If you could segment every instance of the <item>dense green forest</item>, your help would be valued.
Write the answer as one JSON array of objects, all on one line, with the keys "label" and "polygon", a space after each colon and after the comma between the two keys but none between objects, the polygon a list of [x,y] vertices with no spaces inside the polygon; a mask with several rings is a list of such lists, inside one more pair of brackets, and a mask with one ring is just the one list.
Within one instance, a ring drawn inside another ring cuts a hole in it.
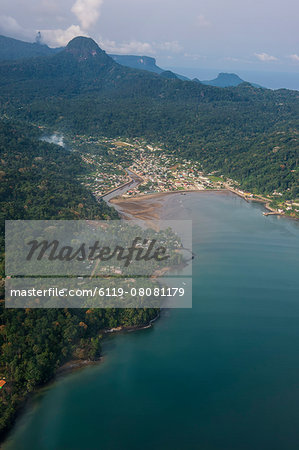
[{"label": "dense green forest", "polygon": [[[1,184],[0,196],[1,208],[1,273],[4,274],[4,219],[72,219],[93,218],[116,219],[118,214],[104,203],[98,203],[78,180],[88,169],[84,167],[78,154],[39,140],[40,132],[36,124],[49,126],[71,135],[122,137],[140,137],[157,144],[163,143],[169,151],[200,162],[206,171],[215,171],[239,181],[244,188],[259,193],[271,193],[275,190],[284,192],[285,198],[298,198],[298,92],[285,90],[273,91],[257,88],[245,83],[233,88],[219,88],[194,82],[162,77],[157,74],[126,68],[116,63],[89,38],[76,38],[62,51],[52,56],[14,62],[1,62],[0,67],[0,120]],[[22,399],[37,386],[51,379],[57,367],[71,357],[93,359],[100,355],[101,330],[107,327],[140,325],[154,317],[155,310],[7,310],[2,301],[0,319],[0,343],[1,347],[0,376],[6,377],[7,383],[0,396],[1,418],[0,426],[3,430],[9,426]]]},{"label": "dense green forest", "polygon": [[156,310],[130,309],[81,309],[69,310],[65,309],[25,310],[5,309],[3,300],[4,274],[4,219],[118,219],[118,214],[103,202],[98,203],[91,194],[78,182],[77,177],[83,175],[85,170],[78,155],[62,148],[39,140],[39,130],[20,123],[11,123],[7,121],[0,121],[0,155],[1,167],[0,171],[1,183],[0,197],[1,207],[1,289],[0,320],[0,377],[6,377],[7,384],[0,392],[0,407],[1,411],[0,430],[4,431],[12,422],[16,411],[23,399],[39,385],[51,379],[58,367],[71,358],[92,360],[99,357],[101,350],[102,329],[120,326],[134,326],[146,323],[156,314]]},{"label": "dense green forest", "polygon": [[297,188],[298,168],[298,138],[299,92],[281,89],[277,91],[257,88],[245,83],[233,88],[219,88],[195,82],[163,78],[157,74],[130,69],[117,64],[89,38],[74,38],[63,51],[51,57],[0,64],[0,107],[3,114],[31,122],[54,126],[63,131],[90,135],[142,137],[154,142],[163,142],[170,150],[200,162],[207,171],[215,171],[235,179],[245,188],[255,192],[270,194],[275,190],[288,192],[289,199],[298,196]]}]

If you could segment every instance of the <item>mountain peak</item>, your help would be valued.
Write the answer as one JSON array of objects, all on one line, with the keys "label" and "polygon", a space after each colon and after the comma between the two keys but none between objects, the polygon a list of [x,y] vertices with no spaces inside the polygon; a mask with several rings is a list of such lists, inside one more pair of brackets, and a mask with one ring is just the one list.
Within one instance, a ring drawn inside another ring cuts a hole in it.
[{"label": "mountain peak", "polygon": [[109,58],[106,54],[98,45],[93,39],[81,36],[79,36],[72,39],[66,46],[65,51],[66,52],[72,55],[79,60],[85,60],[89,58],[99,56]]},{"label": "mountain peak", "polygon": [[237,74],[233,73],[224,73],[222,72],[218,74],[217,79],[226,79],[235,80],[240,82],[244,82],[243,81]]},{"label": "mountain peak", "polygon": [[230,87],[237,86],[242,83],[244,82],[237,74],[231,73],[223,73],[223,72],[218,74],[217,78],[216,78],[212,80],[206,80],[201,82],[204,84],[219,87]]}]

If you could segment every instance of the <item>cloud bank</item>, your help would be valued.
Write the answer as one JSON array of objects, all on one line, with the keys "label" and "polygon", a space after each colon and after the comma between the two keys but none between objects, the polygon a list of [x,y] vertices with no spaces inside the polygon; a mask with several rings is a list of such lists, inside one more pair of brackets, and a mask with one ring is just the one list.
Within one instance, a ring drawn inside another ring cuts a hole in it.
[{"label": "cloud bank", "polygon": [[43,42],[47,43],[50,47],[54,47],[59,46],[59,47],[66,46],[70,40],[77,36],[84,36],[88,37],[88,33],[81,29],[79,25],[72,25],[65,30],[61,29],[57,29],[53,30],[47,29],[41,30],[41,34],[42,36]]},{"label": "cloud bank", "polygon": [[158,51],[175,53],[179,53],[183,51],[183,47],[176,41],[168,42],[153,42],[151,43],[134,40],[127,42],[118,43],[115,41],[107,39],[99,38],[98,42],[101,48],[102,48],[109,53],[124,54],[154,55],[157,54]]},{"label": "cloud bank", "polygon": [[259,60],[265,62],[276,61],[279,59],[274,56],[268,54],[264,52],[262,53],[256,53],[254,54]]},{"label": "cloud bank", "polygon": [[299,55],[295,54],[293,54],[289,56],[294,62],[299,62]]},{"label": "cloud bank", "polygon": [[14,17],[5,15],[0,15],[0,34],[11,36],[11,37],[26,38],[31,39],[33,34],[32,31],[26,29],[21,26]]},{"label": "cloud bank", "polygon": [[82,28],[85,30],[87,30],[96,23],[100,15],[100,8],[103,4],[103,0],[77,0],[72,7],[71,10],[76,16],[81,24]]}]

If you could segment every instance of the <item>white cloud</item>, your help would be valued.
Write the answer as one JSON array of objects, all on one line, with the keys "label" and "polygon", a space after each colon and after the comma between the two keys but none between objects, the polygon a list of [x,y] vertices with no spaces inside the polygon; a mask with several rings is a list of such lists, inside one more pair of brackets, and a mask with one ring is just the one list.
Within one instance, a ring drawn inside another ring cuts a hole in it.
[{"label": "white cloud", "polygon": [[260,61],[267,62],[272,61],[276,61],[279,59],[274,56],[270,55],[266,53],[254,53],[254,54]]},{"label": "white cloud", "polygon": [[[75,37],[80,35],[87,36],[87,33],[81,29],[79,25],[72,25],[65,30],[63,29],[40,29],[42,37],[42,41],[50,46],[54,47],[61,46],[65,46],[69,41]],[[20,25],[13,17],[0,15],[0,34],[9,35],[30,41],[34,39],[37,30],[28,30]]]},{"label": "white cloud", "polygon": [[134,40],[127,42],[118,43],[112,40],[100,38],[98,41],[100,46],[109,53],[124,54],[154,55],[161,51],[166,52],[177,53],[182,52],[183,48],[177,41],[169,42],[155,42],[151,43]]},{"label": "white cloud", "polygon": [[[72,12],[76,15],[82,26],[72,24],[66,29],[40,29],[42,36],[43,42],[51,46],[64,46],[72,39],[77,36],[88,36],[87,29],[96,22],[100,14],[100,8],[104,0],[76,0],[71,9]],[[14,17],[4,15],[0,15],[0,33],[10,36],[32,40],[36,32],[36,31],[26,29],[21,26]],[[53,13],[57,12],[57,4],[51,0],[42,0],[39,5],[39,8],[45,12],[49,13]],[[63,16],[61,19],[64,20]]]},{"label": "white cloud", "polygon": [[100,15],[100,8],[103,3],[103,0],[77,0],[72,7],[71,10],[76,16],[80,22],[83,29],[88,30],[91,26],[95,24],[98,19]]},{"label": "white cloud", "polygon": [[290,58],[295,62],[299,62],[299,55],[295,54],[293,54],[288,57]]},{"label": "white cloud", "polygon": [[114,41],[108,39],[104,39],[100,38],[98,42],[101,48],[110,53],[125,54],[130,54],[135,53],[147,55],[145,54],[154,54],[155,52],[151,44],[149,43],[133,40],[129,42],[117,43]]},{"label": "white cloud", "polygon": [[24,35],[26,34],[26,30],[22,28],[16,20],[16,19],[10,16],[4,15],[0,15],[0,30],[1,34],[10,35],[18,35],[16,36]]},{"label": "white cloud", "polygon": [[16,39],[20,39],[26,41],[33,41],[36,35],[36,30],[32,30],[25,28],[19,24],[15,18],[11,16],[4,15],[0,15],[0,34],[11,37]]},{"label": "white cloud", "polygon": [[210,20],[209,22],[203,14],[201,14],[197,16],[197,25],[202,28],[209,27],[211,25]]},{"label": "white cloud", "polygon": [[72,39],[77,36],[88,36],[88,34],[84,31],[77,25],[71,25],[68,29],[64,30],[63,29],[47,30],[40,30],[42,35],[43,41],[50,46],[54,47],[61,46],[65,46]]}]

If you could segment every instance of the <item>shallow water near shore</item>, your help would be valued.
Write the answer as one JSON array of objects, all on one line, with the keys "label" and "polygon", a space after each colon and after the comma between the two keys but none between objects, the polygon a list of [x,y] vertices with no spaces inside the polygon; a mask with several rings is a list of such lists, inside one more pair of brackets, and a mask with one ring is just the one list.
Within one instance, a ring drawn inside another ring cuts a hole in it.
[{"label": "shallow water near shore", "polygon": [[279,216],[263,217],[261,205],[248,203],[233,194],[208,193],[173,194],[161,200],[162,219],[193,219],[193,250],[196,255],[193,265],[193,308],[189,310],[165,310],[152,328],[135,332],[110,336],[105,340],[103,362],[70,375],[58,381],[41,393],[17,423],[4,448],[16,450],[94,450],[160,449],[247,450],[297,450],[299,439],[298,423],[299,419],[299,290],[298,285],[299,223]]}]

